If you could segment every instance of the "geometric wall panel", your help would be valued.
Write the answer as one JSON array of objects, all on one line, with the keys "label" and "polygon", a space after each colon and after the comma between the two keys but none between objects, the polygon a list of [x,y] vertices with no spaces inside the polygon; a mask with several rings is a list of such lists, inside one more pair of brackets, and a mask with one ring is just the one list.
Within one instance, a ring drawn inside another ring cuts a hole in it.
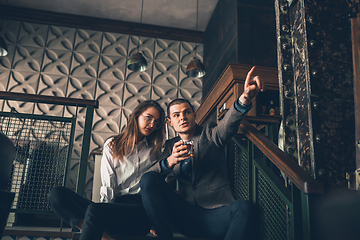
[{"label": "geometric wall panel", "polygon": [[[168,103],[172,100],[179,97],[188,99],[196,108],[200,106],[202,87],[201,79],[188,77],[185,73],[186,66],[195,55],[202,60],[203,45],[195,43],[176,41],[89,30],[16,21],[4,20],[0,35],[4,37],[9,49],[9,55],[0,58],[0,90],[5,91],[95,100],[99,100],[99,108],[94,113],[90,151],[101,147],[107,138],[120,132],[126,124],[127,119],[130,113],[139,101],[150,99],[157,100],[165,110]],[[82,139],[82,129],[84,125],[85,111],[74,107],[66,107],[42,104],[22,103],[12,101],[4,102],[0,101],[0,111],[9,111],[12,106],[19,112],[60,116],[72,116],[76,114],[78,118],[74,147],[73,162],[74,178]],[[139,51],[142,52],[148,63],[148,68],[145,72],[137,73],[126,69],[126,63],[130,55]],[[174,130],[168,127],[167,138],[175,135]],[[71,182],[76,183],[73,178]]]}]

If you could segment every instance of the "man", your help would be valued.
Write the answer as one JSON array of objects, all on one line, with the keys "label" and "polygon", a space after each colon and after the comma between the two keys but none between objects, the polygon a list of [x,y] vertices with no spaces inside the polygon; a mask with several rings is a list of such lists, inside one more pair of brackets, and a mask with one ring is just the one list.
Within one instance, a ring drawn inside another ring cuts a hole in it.
[{"label": "man", "polygon": [[[252,204],[248,201],[234,198],[227,175],[226,162],[224,155],[224,148],[228,141],[237,133],[240,123],[251,108],[251,101],[260,91],[264,91],[263,83],[258,76],[253,77],[254,67],[248,72],[245,82],[243,94],[235,102],[218,125],[212,124],[202,127],[196,124],[195,119],[196,115],[190,103],[184,99],[177,99],[171,102],[167,108],[168,124],[173,127],[179,136],[166,141],[164,152],[161,159],[152,171],[143,175],[140,183],[144,207],[154,227],[159,239],[173,239],[170,224],[182,234],[188,237],[196,237],[231,240],[238,239],[248,239],[250,235],[250,217],[252,213]],[[179,194],[172,190],[163,178],[170,173],[174,174],[179,182]],[[192,140],[194,144],[194,157],[188,154],[187,146],[183,145],[182,140]]]}]

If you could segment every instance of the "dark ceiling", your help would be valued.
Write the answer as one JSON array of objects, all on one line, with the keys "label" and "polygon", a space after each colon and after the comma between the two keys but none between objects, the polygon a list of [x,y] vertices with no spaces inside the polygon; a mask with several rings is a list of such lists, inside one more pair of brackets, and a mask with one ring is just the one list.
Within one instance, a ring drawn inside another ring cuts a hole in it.
[{"label": "dark ceiling", "polygon": [[[142,0],[0,0],[0,4],[10,6],[19,7],[52,12],[92,17],[129,22],[140,23],[142,4]],[[143,5],[142,23],[160,26],[192,30],[196,30],[197,1],[193,0],[144,0]],[[198,0],[199,7],[198,16],[198,31],[204,31],[218,0]]]},{"label": "dark ceiling", "polygon": [[[218,2],[223,0],[0,0],[0,12],[4,19],[16,20],[80,28],[144,36],[193,42],[203,42],[203,33]],[[274,9],[274,0],[232,0],[237,2],[238,8],[248,9],[248,5],[256,9]]]}]

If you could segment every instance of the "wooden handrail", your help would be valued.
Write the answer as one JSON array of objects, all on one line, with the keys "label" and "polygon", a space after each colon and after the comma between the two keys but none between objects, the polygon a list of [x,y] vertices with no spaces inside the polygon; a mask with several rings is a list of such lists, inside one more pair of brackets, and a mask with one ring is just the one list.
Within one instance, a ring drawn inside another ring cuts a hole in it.
[{"label": "wooden handrail", "polygon": [[0,99],[8,100],[25,101],[40,103],[55,104],[69,106],[78,106],[83,107],[90,106],[94,106],[94,108],[98,108],[99,104],[97,100],[89,100],[72,98],[60,97],[50,96],[31,94],[22,93],[10,92],[0,91]]},{"label": "wooden handrail", "polygon": [[324,187],[323,183],[316,180],[307,172],[303,169],[292,159],[285,153],[275,145],[272,141],[259,131],[251,124],[248,121],[244,120],[240,126],[240,131],[272,162],[300,189],[303,193],[310,194],[324,194]]}]

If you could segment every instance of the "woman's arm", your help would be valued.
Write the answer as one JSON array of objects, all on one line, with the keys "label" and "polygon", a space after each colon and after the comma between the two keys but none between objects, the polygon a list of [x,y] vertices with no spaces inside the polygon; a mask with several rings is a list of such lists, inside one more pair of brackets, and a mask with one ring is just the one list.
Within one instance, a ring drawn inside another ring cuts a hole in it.
[{"label": "woman's arm", "polygon": [[101,177],[102,185],[100,189],[100,202],[111,202],[114,197],[115,193],[114,189],[116,188],[117,184],[117,180],[116,175],[114,169],[114,161],[112,156],[110,152],[109,145],[112,139],[111,139],[107,141],[106,141],[103,148],[103,153],[101,161]]},{"label": "woman's arm", "polygon": [[157,159],[158,159],[157,163],[148,170],[149,171],[153,171],[158,172],[166,176],[168,174],[172,171],[172,168],[170,168],[170,169],[165,166],[164,165],[164,160],[171,155],[172,144],[171,144],[169,140],[167,140],[164,145],[164,149],[160,155]]}]

